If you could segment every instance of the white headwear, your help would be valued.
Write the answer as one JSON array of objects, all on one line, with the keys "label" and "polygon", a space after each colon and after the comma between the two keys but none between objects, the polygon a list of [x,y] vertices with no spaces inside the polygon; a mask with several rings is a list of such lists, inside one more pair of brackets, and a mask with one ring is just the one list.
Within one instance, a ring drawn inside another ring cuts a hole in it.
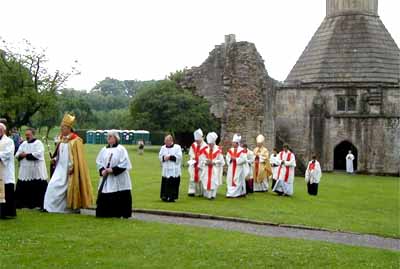
[{"label": "white headwear", "polygon": [[197,129],[194,133],[194,140],[201,140],[203,137],[203,133],[201,129]]},{"label": "white headwear", "polygon": [[109,136],[114,136],[117,140],[119,143],[120,139],[119,132],[116,130],[109,130],[107,134]]},{"label": "white headwear", "polygon": [[265,138],[264,136],[260,134],[260,136],[259,134],[256,138],[256,143],[262,144],[263,142],[264,144]]},{"label": "white headwear", "polygon": [[237,134],[234,134],[232,142],[239,143],[240,143],[241,139],[241,136]]},{"label": "white headwear", "polygon": [[208,133],[206,139],[207,139],[207,143],[210,144],[215,144],[216,140],[217,140],[218,136],[215,132],[210,132],[212,133]]}]

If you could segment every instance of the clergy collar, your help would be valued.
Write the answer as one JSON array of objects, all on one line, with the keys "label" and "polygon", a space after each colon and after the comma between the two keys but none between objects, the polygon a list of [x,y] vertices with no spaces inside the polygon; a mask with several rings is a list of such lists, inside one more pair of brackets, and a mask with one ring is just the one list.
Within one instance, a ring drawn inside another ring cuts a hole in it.
[{"label": "clergy collar", "polygon": [[118,143],[112,145],[108,144],[107,147],[108,148],[115,148],[120,144]]},{"label": "clergy collar", "polygon": [[33,139],[26,141],[29,143],[34,143],[36,140],[36,138],[33,138]]},{"label": "clergy collar", "polygon": [[4,135],[2,135],[1,137],[0,135],[0,141],[2,139]]},{"label": "clergy collar", "polygon": [[169,145],[171,146],[166,145],[167,148],[173,148],[174,144]]}]

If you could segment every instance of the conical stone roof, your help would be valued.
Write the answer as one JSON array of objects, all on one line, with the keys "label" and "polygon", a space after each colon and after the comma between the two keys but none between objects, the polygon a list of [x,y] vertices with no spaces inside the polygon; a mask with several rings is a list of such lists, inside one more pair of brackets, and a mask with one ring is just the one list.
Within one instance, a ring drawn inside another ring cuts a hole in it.
[{"label": "conical stone roof", "polygon": [[[400,84],[400,50],[377,14],[377,0],[373,1],[376,3],[376,13],[370,10],[371,5],[367,6],[369,10],[357,10],[357,8],[349,8],[354,1],[347,0],[327,0],[327,15],[287,78],[284,84],[337,83],[377,83]],[[363,0],[359,0],[359,3],[364,3]]]}]

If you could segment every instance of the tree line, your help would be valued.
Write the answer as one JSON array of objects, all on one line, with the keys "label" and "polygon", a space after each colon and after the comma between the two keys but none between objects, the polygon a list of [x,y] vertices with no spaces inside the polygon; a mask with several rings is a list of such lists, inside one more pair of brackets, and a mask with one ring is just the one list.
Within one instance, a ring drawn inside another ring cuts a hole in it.
[{"label": "tree line", "polygon": [[35,49],[28,41],[24,41],[22,49],[16,49],[0,38],[0,118],[6,119],[10,128],[14,127],[31,126],[40,129],[45,127],[48,134],[52,128],[59,125],[64,113],[68,112],[77,116],[77,128],[82,129],[143,129],[155,132],[187,133],[201,126],[206,126],[211,130],[218,129],[218,121],[210,114],[210,105],[206,100],[179,86],[179,82],[182,78],[184,71],[177,71],[170,74],[163,80],[140,81],[136,80],[120,80],[108,77],[98,83],[91,89],[84,91],[66,88],[66,83],[71,76],[79,75],[79,71],[73,65],[68,72],[55,71],[51,73],[47,66],[48,60],[44,50]]}]

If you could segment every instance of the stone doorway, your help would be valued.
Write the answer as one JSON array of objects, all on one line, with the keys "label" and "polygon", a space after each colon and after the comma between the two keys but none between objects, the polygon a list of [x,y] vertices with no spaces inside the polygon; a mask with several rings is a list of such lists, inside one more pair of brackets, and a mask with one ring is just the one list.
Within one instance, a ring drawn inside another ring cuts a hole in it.
[{"label": "stone doorway", "polygon": [[353,155],[355,156],[354,165],[354,170],[357,171],[358,157],[358,151],[357,149],[351,142],[347,141],[343,141],[337,145],[334,150],[334,170],[346,170],[346,157],[348,153],[349,150],[351,150]]}]

